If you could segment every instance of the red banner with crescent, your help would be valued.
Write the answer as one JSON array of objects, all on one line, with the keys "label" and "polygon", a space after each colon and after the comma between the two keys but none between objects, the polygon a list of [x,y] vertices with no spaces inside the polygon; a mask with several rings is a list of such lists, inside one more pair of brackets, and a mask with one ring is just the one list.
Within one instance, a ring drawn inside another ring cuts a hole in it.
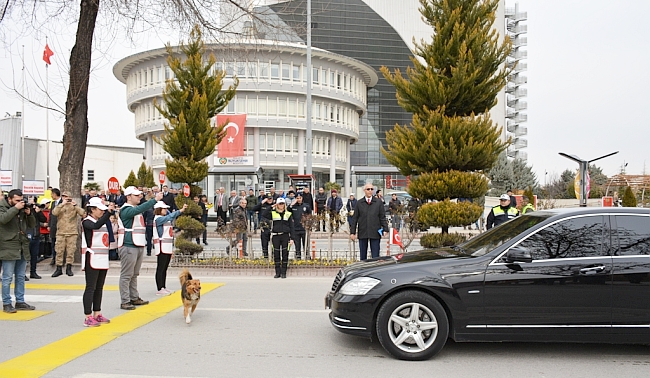
[{"label": "red banner with crescent", "polygon": [[217,125],[224,125],[224,130],[226,133],[224,137],[218,146],[218,157],[223,158],[244,156],[245,129],[246,119],[246,114],[242,114],[238,115],[217,115]]},{"label": "red banner with crescent", "polygon": [[390,237],[390,244],[399,246],[403,249],[404,247],[400,236],[397,230],[391,227],[389,235]]}]

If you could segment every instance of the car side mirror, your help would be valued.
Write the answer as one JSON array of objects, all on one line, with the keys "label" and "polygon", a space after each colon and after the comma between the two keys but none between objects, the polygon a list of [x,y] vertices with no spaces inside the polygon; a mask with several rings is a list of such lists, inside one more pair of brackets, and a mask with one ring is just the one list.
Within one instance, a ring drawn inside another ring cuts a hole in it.
[{"label": "car side mirror", "polygon": [[509,249],[506,253],[505,258],[506,263],[519,263],[517,262],[529,263],[533,261],[532,256],[529,250],[525,248],[519,247],[514,247]]}]

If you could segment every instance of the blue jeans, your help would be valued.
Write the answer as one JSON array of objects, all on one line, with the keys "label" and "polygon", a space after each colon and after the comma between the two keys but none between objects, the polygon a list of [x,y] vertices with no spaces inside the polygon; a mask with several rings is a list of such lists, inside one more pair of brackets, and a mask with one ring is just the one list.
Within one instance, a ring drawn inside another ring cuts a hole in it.
[{"label": "blue jeans", "polygon": [[24,302],[25,284],[25,271],[27,262],[22,254],[20,260],[2,260],[2,300],[4,305],[11,304],[12,302],[10,292],[10,288],[14,274],[16,278],[14,293],[16,298],[16,303]]},{"label": "blue jeans", "polygon": [[359,239],[360,259],[362,261],[367,259],[367,255],[368,243],[370,243],[371,254],[371,258],[379,257],[380,239],[375,239],[365,238],[363,239]]}]

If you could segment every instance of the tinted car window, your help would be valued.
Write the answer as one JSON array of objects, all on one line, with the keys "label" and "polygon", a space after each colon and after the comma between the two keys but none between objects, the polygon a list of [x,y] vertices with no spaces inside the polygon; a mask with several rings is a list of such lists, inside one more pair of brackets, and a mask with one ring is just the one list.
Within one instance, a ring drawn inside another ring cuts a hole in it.
[{"label": "tinted car window", "polygon": [[[617,215],[616,219],[619,249],[615,254],[623,256],[636,255],[646,255],[650,254],[650,217],[644,216],[621,215]],[[615,240],[613,245],[616,245]]]},{"label": "tinted car window", "polygon": [[539,213],[535,213],[530,215],[521,216],[514,219],[477,236],[460,245],[462,251],[469,255],[476,256],[482,256],[515,237],[530,228],[546,220],[551,215]]},{"label": "tinted car window", "polygon": [[602,256],[603,251],[602,244],[605,227],[602,216],[586,216],[563,220],[550,226],[543,228],[523,241],[517,246],[530,250],[533,260],[539,260],[565,258],[590,257]]}]

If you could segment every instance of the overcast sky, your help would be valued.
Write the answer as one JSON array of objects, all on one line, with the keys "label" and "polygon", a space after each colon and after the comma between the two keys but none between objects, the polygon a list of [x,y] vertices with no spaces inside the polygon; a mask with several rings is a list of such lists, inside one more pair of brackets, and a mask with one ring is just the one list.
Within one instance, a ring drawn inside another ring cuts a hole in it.
[{"label": "overcast sky", "polygon": [[[542,185],[546,171],[549,179],[564,170],[577,168],[577,164],[559,156],[557,152],[566,152],[588,160],[616,151],[621,153],[597,162],[608,176],[618,173],[626,162],[628,174],[642,174],[645,168],[650,174],[650,119],[648,90],[650,86],[650,24],[646,21],[650,10],[650,2],[637,0],[562,0],[519,0],[519,9],[528,13],[528,73],[528,123],[528,160]],[[124,39],[104,37],[98,44],[104,54],[95,54],[89,97],[89,129],[88,143],[127,146],[143,146],[142,142],[135,139],[133,114],[126,109],[125,86],[113,76],[112,67],[118,60],[141,51],[161,47],[168,41],[178,43],[178,37],[161,37],[152,34],[139,36],[135,45]],[[20,89],[22,43],[24,44],[27,77],[26,84],[31,98],[43,98],[36,85],[44,86],[45,66],[41,59],[45,40],[45,33],[37,33],[30,38],[17,41],[0,53],[0,116],[22,110],[21,100],[10,88]],[[71,26],[47,37],[55,56],[49,70],[50,95],[60,106],[64,107],[66,92],[64,84],[69,51],[72,47],[75,29]],[[45,138],[45,111],[26,104],[25,109],[26,136]],[[61,140],[63,132],[63,116],[50,111],[50,139]],[[2,24],[3,39],[12,40],[9,24]],[[514,6],[514,2],[507,2],[507,7]]]}]

